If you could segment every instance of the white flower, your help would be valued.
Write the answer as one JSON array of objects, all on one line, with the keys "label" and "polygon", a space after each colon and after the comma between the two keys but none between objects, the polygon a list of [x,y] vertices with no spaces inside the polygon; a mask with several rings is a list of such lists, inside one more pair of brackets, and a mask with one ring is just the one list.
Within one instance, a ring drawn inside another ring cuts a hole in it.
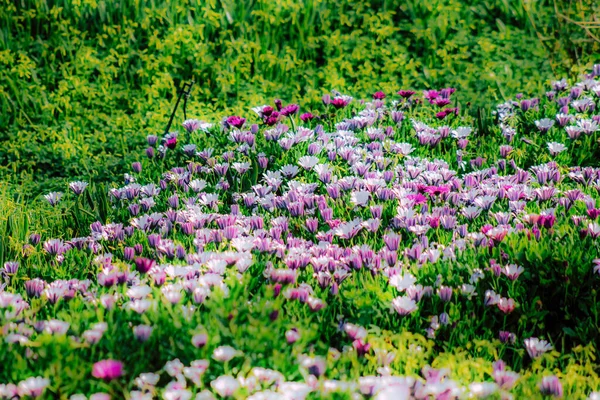
[{"label": "white flower", "polygon": [[468,137],[471,133],[473,128],[469,127],[459,127],[452,131],[452,137],[456,139],[464,139]]},{"label": "white flower", "polygon": [[35,398],[41,396],[46,387],[51,383],[47,378],[37,377],[31,377],[23,381],[19,382],[18,387],[18,392],[19,396],[23,397],[28,396]]},{"label": "white flower", "polygon": [[498,385],[494,382],[476,382],[469,385],[469,389],[472,395],[478,398],[486,398],[490,396],[498,391]]},{"label": "white flower", "polygon": [[568,148],[563,144],[555,142],[548,142],[547,145],[551,155],[555,156],[556,155],[562,152]]},{"label": "white flower", "polygon": [[392,305],[396,312],[401,315],[407,315],[418,309],[418,307],[415,301],[406,296],[399,296],[392,301]]},{"label": "white flower", "polygon": [[411,273],[407,273],[403,275],[394,275],[389,279],[390,285],[394,286],[400,292],[404,291],[416,283],[416,279]]},{"label": "white flower", "polygon": [[532,336],[531,338],[525,339],[524,342],[525,347],[528,353],[531,358],[536,358],[540,356],[546,352],[552,350],[553,346],[545,340],[541,340]]},{"label": "white flower", "polygon": [[233,395],[240,385],[238,381],[233,377],[228,375],[224,375],[219,377],[211,382],[211,387],[222,397],[227,397]]},{"label": "white flower", "polygon": [[368,204],[370,196],[369,192],[365,191],[355,191],[357,192],[352,192],[351,197],[351,202],[356,206],[364,207]]},{"label": "white flower", "polygon": [[544,118],[540,120],[536,120],[535,123],[536,126],[540,131],[545,132],[549,130],[554,124],[554,120],[548,118]]},{"label": "white flower", "polygon": [[229,361],[230,360],[239,355],[241,355],[239,351],[230,346],[220,346],[214,350],[213,354],[213,358],[218,361],[225,362]]},{"label": "white flower", "polygon": [[298,159],[298,165],[307,170],[311,169],[316,165],[318,164],[319,160],[317,157],[313,156],[303,156]]}]

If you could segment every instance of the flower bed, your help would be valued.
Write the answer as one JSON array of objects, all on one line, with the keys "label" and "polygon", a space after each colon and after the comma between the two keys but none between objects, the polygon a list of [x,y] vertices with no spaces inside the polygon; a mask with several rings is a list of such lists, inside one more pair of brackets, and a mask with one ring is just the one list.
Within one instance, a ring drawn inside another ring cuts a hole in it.
[{"label": "flower bed", "polygon": [[454,88],[416,93],[405,89],[392,96],[379,92],[366,102],[336,93],[323,97],[323,108],[309,112],[281,102],[254,108],[255,116],[232,116],[216,124],[187,119],[180,133],[149,137],[143,161],[134,163],[122,182],[109,190],[106,211],[101,213],[85,182],[72,182],[68,194],[55,192],[45,196],[51,208],[68,203],[77,222],[89,215],[100,215],[84,238],[45,237],[32,233],[19,259],[5,263],[2,274],[6,282],[0,294],[2,337],[0,362],[11,367],[0,369],[0,397],[16,397],[178,399],[225,397],[262,399],[343,398],[540,398],[544,396],[597,399],[600,381],[594,359],[598,341],[599,225],[600,158],[599,131],[600,65],[576,85],[557,80],[543,99],[519,99],[498,106],[492,128],[452,107]]}]

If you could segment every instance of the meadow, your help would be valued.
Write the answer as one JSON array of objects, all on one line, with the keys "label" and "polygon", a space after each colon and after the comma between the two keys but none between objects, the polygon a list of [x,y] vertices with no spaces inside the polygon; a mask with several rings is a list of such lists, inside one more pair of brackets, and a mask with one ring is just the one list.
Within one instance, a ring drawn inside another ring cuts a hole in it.
[{"label": "meadow", "polygon": [[[1,185],[0,194],[0,398],[129,399],[301,399],[332,398],[421,399],[600,398],[598,289],[600,285],[600,46],[595,34],[598,6],[591,2],[452,1],[412,2],[343,2],[183,1],[166,4],[140,0],[131,4],[88,1],[3,1],[0,14]],[[185,110],[180,106],[170,130],[164,131],[182,83],[196,80]]]}]

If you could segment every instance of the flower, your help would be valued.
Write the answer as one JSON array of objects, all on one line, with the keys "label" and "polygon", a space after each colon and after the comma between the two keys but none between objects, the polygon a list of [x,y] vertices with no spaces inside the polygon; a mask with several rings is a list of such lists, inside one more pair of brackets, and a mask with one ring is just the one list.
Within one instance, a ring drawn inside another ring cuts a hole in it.
[{"label": "flower", "polygon": [[395,298],[392,302],[393,307],[397,313],[403,316],[407,315],[418,309],[418,307],[415,301],[406,296],[400,296]]},{"label": "flower", "polygon": [[139,257],[134,260],[136,267],[136,268],[139,272],[144,274],[148,272],[155,264],[154,260],[142,257]]},{"label": "flower", "polygon": [[524,342],[525,347],[528,353],[531,358],[536,358],[540,356],[546,352],[552,350],[553,346],[545,340],[541,340],[532,336],[531,338],[525,339]]},{"label": "flower", "polygon": [[567,147],[563,144],[555,142],[550,142],[546,144],[552,156],[555,156],[567,149]]},{"label": "flower", "polygon": [[313,357],[301,356],[301,363],[300,363],[302,367],[306,368],[309,374],[317,377],[321,376],[325,371],[326,367],[326,363],[325,359],[319,356]]},{"label": "flower", "polygon": [[139,342],[144,342],[148,340],[153,331],[153,327],[148,325],[138,325],[133,328],[134,335]]},{"label": "flower", "polygon": [[397,94],[406,99],[407,99],[413,96],[416,92],[412,90],[401,90],[397,92]]},{"label": "flower", "polygon": [[40,397],[45,389],[50,383],[49,379],[40,377],[30,377],[23,381],[19,382],[17,389],[19,397],[25,397],[27,396],[35,398]]},{"label": "flower", "polygon": [[244,124],[246,121],[246,119],[238,116],[231,116],[226,118],[225,123],[226,127],[234,127],[240,129],[241,129]]},{"label": "flower", "polygon": [[544,118],[540,120],[536,120],[535,123],[536,127],[543,133],[547,132],[553,126],[555,122],[554,120],[548,118]]},{"label": "flower", "polygon": [[299,109],[299,106],[296,104],[291,104],[286,106],[281,109],[280,114],[284,116],[290,116],[297,113]]},{"label": "flower", "polygon": [[75,193],[73,194],[79,195],[83,192],[88,185],[88,183],[87,182],[79,181],[74,181],[69,184],[69,188]]},{"label": "flower", "polygon": [[219,377],[211,382],[211,387],[222,397],[227,397],[232,396],[235,392],[240,386],[239,382],[233,377],[228,375],[224,375]]},{"label": "flower", "polygon": [[92,370],[92,375],[96,378],[108,381],[121,377],[123,374],[123,363],[119,361],[110,359],[106,359],[95,363]]},{"label": "flower", "polygon": [[19,268],[19,263],[16,261],[9,261],[4,264],[4,268],[3,270],[6,275],[15,275],[17,272]]},{"label": "flower", "polygon": [[218,361],[224,362],[228,362],[229,361],[235,357],[241,354],[241,352],[237,350],[230,346],[219,346],[214,350],[213,354],[213,358]]},{"label": "flower", "polygon": [[193,346],[197,348],[201,348],[202,347],[207,343],[208,339],[208,338],[207,334],[203,333],[199,334],[197,334],[192,337],[191,341]]},{"label": "flower", "polygon": [[57,205],[60,201],[64,193],[60,192],[51,192],[43,196],[48,202],[53,207]]},{"label": "flower", "polygon": [[352,100],[353,98],[349,96],[343,96],[339,95],[341,96],[337,96],[331,100],[330,104],[334,106],[337,109],[343,108],[347,106]]},{"label": "flower", "polygon": [[539,386],[541,394],[547,396],[551,396],[559,398],[563,397],[563,390],[562,385],[559,380],[556,376],[545,376],[542,380]]}]

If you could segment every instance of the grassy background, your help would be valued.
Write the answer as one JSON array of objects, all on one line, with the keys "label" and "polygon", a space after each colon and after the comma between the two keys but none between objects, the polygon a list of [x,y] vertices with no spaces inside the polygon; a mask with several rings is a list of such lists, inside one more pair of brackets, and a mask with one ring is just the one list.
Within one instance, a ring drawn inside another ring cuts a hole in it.
[{"label": "grassy background", "polygon": [[[187,114],[212,121],[231,113],[252,116],[251,107],[273,101],[275,97],[299,102],[305,111],[318,106],[321,96],[332,88],[357,97],[366,97],[380,89],[389,94],[403,88],[423,89],[450,86],[459,88],[458,97],[464,110],[487,109],[519,92],[540,96],[549,80],[588,71],[600,49],[597,26],[576,22],[594,21],[600,10],[594,1],[514,0],[350,1],[180,0],[172,3],[149,0],[124,1],[68,0],[0,0],[0,181],[22,191],[28,198],[50,190],[65,190],[65,182],[74,178],[101,182],[126,170],[146,135],[163,131],[182,80],[195,79],[196,83]],[[179,113],[176,124],[184,118]]]}]

